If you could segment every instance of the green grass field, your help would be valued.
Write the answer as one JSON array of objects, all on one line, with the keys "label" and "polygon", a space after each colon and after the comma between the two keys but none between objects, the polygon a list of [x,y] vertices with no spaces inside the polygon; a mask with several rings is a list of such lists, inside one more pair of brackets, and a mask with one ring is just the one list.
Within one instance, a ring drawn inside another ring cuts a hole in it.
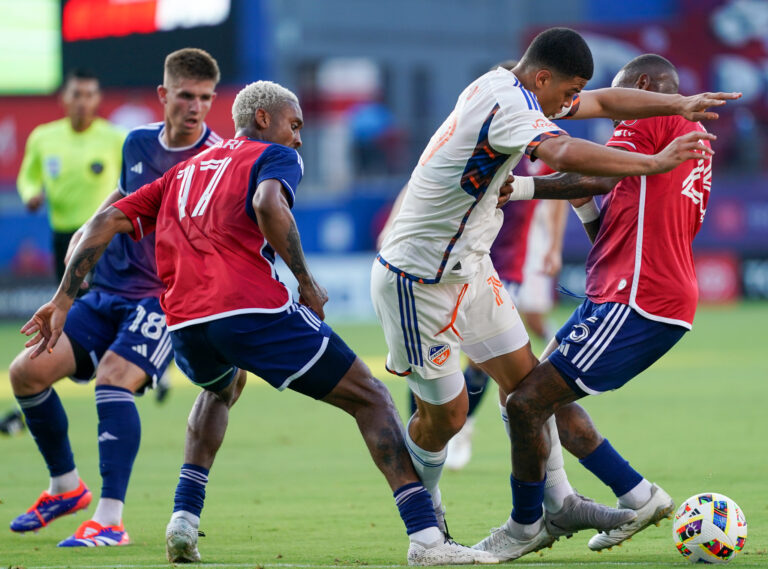
[{"label": "green grass field", "polygon": [[[232,413],[228,435],[212,471],[201,528],[208,535],[200,540],[200,550],[207,567],[390,567],[404,564],[408,542],[387,486],[370,461],[352,420],[336,410],[289,392],[280,394],[253,378]],[[768,364],[762,324],[768,320],[768,304],[747,304],[736,307],[701,308],[695,329],[659,363],[618,392],[587,400],[585,405],[604,434],[649,479],[659,483],[679,502],[702,491],[722,492],[741,504],[750,526],[745,551],[732,563],[739,567],[768,567],[768,406]],[[128,493],[124,521],[133,541],[130,547],[66,550],[54,547],[87,518],[83,514],[59,520],[37,534],[21,535],[0,531],[0,567],[50,568],[165,567],[164,536],[181,459],[186,416],[198,391],[177,374],[169,401],[159,406],[151,396],[138,400],[144,436]],[[441,486],[453,535],[460,541],[473,544],[506,519],[510,511],[509,452],[493,398],[486,398],[479,412],[472,463],[462,472],[445,472]],[[622,547],[597,555],[586,548],[590,531],[557,543],[553,549],[515,561],[516,566],[597,567],[631,566],[663,567],[688,565],[673,547],[669,520],[647,530]],[[0,439],[0,523],[4,524],[26,509],[47,484],[47,472],[31,438],[27,435]],[[95,409],[92,388],[64,382],[57,388],[68,411],[72,444],[80,473],[94,492],[93,509],[99,488]],[[336,325],[336,329],[383,379],[384,343],[377,325]],[[0,413],[12,407],[13,401],[7,379],[7,365],[22,343],[17,323],[0,325]],[[574,487],[596,499],[613,505],[614,495],[568,455],[565,461]],[[385,378],[397,402],[405,407],[406,387],[402,380]],[[562,322],[567,314],[561,309],[556,316]]]}]

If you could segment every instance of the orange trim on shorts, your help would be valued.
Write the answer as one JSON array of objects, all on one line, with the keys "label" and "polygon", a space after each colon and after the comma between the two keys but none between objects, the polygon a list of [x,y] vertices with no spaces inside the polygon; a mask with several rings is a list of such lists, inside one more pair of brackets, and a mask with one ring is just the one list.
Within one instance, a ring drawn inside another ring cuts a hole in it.
[{"label": "orange trim on shorts", "polygon": [[465,283],[462,288],[459,294],[458,299],[453,311],[449,324],[435,334],[438,335],[448,330],[452,330],[461,341],[463,338],[459,333],[454,326],[455,321],[458,313],[459,307],[467,291],[469,284]]}]

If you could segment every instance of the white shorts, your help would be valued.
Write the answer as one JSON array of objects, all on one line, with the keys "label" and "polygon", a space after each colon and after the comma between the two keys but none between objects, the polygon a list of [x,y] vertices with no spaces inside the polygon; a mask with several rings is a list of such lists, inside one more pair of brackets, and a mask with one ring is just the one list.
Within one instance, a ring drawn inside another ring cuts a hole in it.
[{"label": "white shorts", "polygon": [[378,260],[374,261],[371,278],[371,291],[374,308],[384,331],[389,351],[386,365],[389,372],[405,377],[413,372],[425,379],[433,379],[451,375],[462,370],[458,351],[462,350],[477,364],[495,357],[518,350],[528,343],[528,336],[517,311],[487,255],[480,264],[478,272],[469,283],[421,284],[385,268]]}]

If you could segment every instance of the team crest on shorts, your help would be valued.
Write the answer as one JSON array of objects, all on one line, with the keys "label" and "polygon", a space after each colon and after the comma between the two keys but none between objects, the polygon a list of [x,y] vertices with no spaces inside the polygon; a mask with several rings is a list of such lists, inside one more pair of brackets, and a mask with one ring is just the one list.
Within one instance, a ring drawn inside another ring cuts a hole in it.
[{"label": "team crest on shorts", "polygon": [[428,354],[428,359],[433,363],[438,366],[442,366],[449,357],[451,353],[450,347],[447,345],[438,345],[436,346],[430,346]]},{"label": "team crest on shorts", "polygon": [[571,341],[578,342],[585,339],[589,334],[589,329],[584,323],[579,323],[573,327],[568,337]]}]

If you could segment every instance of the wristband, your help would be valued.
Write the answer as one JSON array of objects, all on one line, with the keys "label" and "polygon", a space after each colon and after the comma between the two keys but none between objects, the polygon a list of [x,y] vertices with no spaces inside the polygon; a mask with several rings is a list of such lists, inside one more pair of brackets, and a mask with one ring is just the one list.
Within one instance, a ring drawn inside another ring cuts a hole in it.
[{"label": "wristband", "polygon": [[600,209],[593,197],[590,201],[578,207],[571,206],[583,224],[586,224],[594,221],[598,219],[600,215]]},{"label": "wristband", "polygon": [[533,177],[515,176],[512,185],[513,190],[509,199],[512,201],[529,200],[533,199],[534,193],[534,182]]}]

